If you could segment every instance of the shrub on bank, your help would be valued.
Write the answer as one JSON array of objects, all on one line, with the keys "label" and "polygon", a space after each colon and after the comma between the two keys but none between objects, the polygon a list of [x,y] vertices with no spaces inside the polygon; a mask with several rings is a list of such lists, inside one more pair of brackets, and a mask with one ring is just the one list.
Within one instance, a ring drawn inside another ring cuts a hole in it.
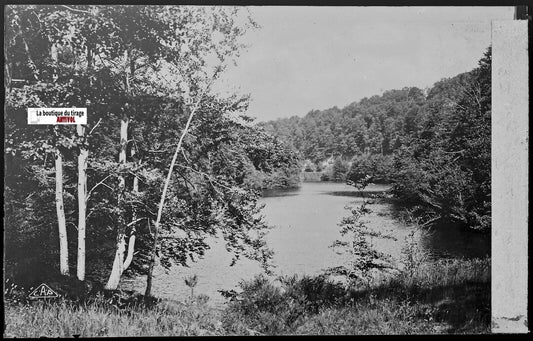
[{"label": "shrub on bank", "polygon": [[152,305],[145,305],[142,295],[132,295],[127,292],[114,292],[112,298],[101,293],[83,300],[61,299],[54,302],[30,302],[22,304],[9,300],[5,301],[5,326],[4,337],[24,337],[121,336],[234,335],[319,334],[385,334],[490,333],[490,258],[469,260],[441,260],[424,264],[411,276],[398,275],[366,288],[348,288],[324,276],[282,277],[272,281],[263,276],[241,283],[241,291],[228,293],[232,299],[222,311],[209,305],[205,296],[201,295],[184,303],[170,300],[156,300]]},{"label": "shrub on bank", "polygon": [[441,260],[422,265],[411,278],[404,273],[391,277],[387,281],[372,285],[368,288],[347,288],[322,276],[313,277],[305,276],[300,279],[296,276],[279,278],[277,284],[261,276],[250,281],[241,283],[241,292],[235,295],[223,314],[224,329],[231,334],[248,334],[252,332],[258,334],[378,334],[443,333],[481,333],[490,332],[490,258],[474,260]]},{"label": "shrub on bank", "polygon": [[329,280],[324,276],[311,277],[307,276],[299,277],[295,275],[278,278],[275,283],[263,276],[257,276],[253,280],[241,283],[242,292],[236,295],[225,311],[223,320],[224,326],[230,333],[241,334],[247,334],[250,330],[262,334],[286,334],[305,321],[309,315],[318,313],[321,308],[335,306],[341,303],[346,304],[349,300],[349,294],[340,284]]}]

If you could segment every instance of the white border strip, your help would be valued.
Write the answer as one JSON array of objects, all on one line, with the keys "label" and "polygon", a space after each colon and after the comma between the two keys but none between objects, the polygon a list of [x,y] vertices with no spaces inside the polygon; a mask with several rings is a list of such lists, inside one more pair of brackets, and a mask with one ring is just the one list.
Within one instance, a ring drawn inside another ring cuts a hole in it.
[{"label": "white border strip", "polygon": [[528,251],[528,34],[527,20],[493,21],[492,26],[492,292],[492,333],[528,333],[527,320]]}]

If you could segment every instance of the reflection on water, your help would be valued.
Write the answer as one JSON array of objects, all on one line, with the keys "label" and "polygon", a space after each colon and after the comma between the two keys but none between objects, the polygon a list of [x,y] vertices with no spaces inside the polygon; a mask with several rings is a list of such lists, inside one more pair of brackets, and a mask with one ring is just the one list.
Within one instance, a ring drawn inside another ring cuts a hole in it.
[{"label": "reflection on water", "polygon": [[457,258],[461,257],[468,258],[478,258],[486,256],[490,256],[490,246],[491,242],[490,238],[490,234],[481,234],[477,232],[465,231],[459,224],[447,223],[442,223],[433,227],[428,235],[421,239],[423,248],[430,250],[436,258],[446,258],[450,257]]},{"label": "reflection on water", "polygon": [[[327,268],[341,264],[346,260],[329,247],[340,236],[338,222],[349,213],[344,206],[361,204],[365,197],[388,190],[388,185],[369,185],[362,193],[347,185],[340,183],[308,182],[295,189],[265,191],[261,201],[265,206],[262,212],[267,222],[274,227],[267,235],[267,243],[274,252],[273,262],[275,275],[310,274],[318,274]],[[153,289],[154,294],[161,297],[180,299],[188,298],[189,290],[182,278],[195,274],[199,275],[195,292],[209,295],[215,304],[220,304],[225,301],[217,291],[235,289],[241,280],[247,280],[263,271],[258,264],[245,259],[230,267],[231,255],[226,252],[223,241],[212,238],[210,242],[212,246],[206,253],[205,257],[187,268],[179,267],[172,268],[167,274],[160,266],[156,268]],[[430,234],[422,238],[421,245],[438,257],[480,257],[490,253],[490,236],[466,232],[453,225],[439,226]],[[398,208],[385,200],[373,200],[373,204],[368,206],[373,212],[364,218],[371,228],[394,236],[396,240],[374,238],[373,243],[378,250],[389,254],[396,259],[400,258],[402,248],[412,227],[401,224],[395,218]],[[139,277],[132,283],[139,292],[145,289],[145,277]]]},{"label": "reflection on water", "polygon": [[321,193],[321,194],[338,196],[357,197],[364,197],[362,196],[368,197],[374,195],[378,195],[383,193],[383,190],[368,190],[362,191],[354,190],[352,191],[336,191]]}]

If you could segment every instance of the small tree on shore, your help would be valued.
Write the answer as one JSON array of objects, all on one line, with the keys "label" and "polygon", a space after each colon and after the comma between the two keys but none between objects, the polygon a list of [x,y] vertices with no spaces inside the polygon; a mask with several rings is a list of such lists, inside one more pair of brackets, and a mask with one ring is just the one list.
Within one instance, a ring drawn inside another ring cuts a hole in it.
[{"label": "small tree on shore", "polygon": [[[340,228],[340,235],[346,238],[337,240],[330,246],[335,249],[338,254],[347,257],[347,263],[336,267],[328,268],[327,274],[340,275],[347,279],[350,285],[366,285],[370,283],[374,270],[390,270],[394,268],[391,256],[376,249],[372,239],[375,238],[397,240],[394,236],[376,230],[368,226],[368,221],[364,220],[364,217],[372,212],[368,207],[369,203],[363,196],[363,202],[359,205],[349,205],[345,207],[350,211],[350,215],[343,218],[339,224]],[[369,177],[366,177],[355,183],[350,183],[359,190],[364,190],[368,183]]]}]

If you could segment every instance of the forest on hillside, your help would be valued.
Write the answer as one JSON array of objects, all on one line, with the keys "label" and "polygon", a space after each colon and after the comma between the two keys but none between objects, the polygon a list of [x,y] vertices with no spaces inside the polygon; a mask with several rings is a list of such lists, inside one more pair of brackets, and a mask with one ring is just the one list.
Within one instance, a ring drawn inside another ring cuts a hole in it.
[{"label": "forest on hillside", "polygon": [[268,132],[286,142],[306,160],[305,171],[324,171],[324,160],[334,160],[328,175],[322,179],[337,181],[391,183],[393,195],[411,208],[413,215],[427,225],[442,219],[455,221],[473,229],[486,231],[490,229],[491,113],[491,51],[490,46],[474,70],[441,80],[425,91],[415,87],[407,87],[400,90],[392,90],[352,103],[341,109],[335,107],[324,110],[313,110],[303,117],[294,116],[258,124]]}]

